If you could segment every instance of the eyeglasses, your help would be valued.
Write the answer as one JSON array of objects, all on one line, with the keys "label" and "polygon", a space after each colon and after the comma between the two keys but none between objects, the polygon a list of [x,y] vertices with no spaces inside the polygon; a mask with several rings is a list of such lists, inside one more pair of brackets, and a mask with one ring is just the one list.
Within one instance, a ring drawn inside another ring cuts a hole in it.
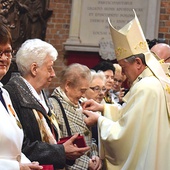
[{"label": "eyeglasses", "polygon": [[114,82],[122,83],[124,81],[120,80],[117,80],[116,78],[112,79],[114,80]]},{"label": "eyeglasses", "polygon": [[96,87],[90,87],[90,89],[91,89],[95,92],[99,93],[102,92],[104,93],[108,90],[105,88],[101,88],[98,86],[94,86]]},{"label": "eyeglasses", "polygon": [[2,58],[3,54],[4,54],[7,59],[11,59],[12,58],[13,50],[12,49],[8,50],[0,51],[0,58]]}]

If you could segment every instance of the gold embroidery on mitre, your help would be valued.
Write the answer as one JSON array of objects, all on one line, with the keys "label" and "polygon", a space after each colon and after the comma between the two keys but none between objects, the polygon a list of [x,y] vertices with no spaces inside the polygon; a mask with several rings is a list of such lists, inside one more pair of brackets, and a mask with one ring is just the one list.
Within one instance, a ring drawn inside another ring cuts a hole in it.
[{"label": "gold embroidery on mitre", "polygon": [[120,56],[127,51],[126,49],[119,47],[116,49],[115,50],[116,57],[117,55],[119,57]]},{"label": "gold embroidery on mitre", "polygon": [[165,90],[170,94],[170,86],[166,84]]},{"label": "gold embroidery on mitre", "polygon": [[164,60],[165,59],[163,59],[159,60],[159,62],[160,64],[165,63]]},{"label": "gold embroidery on mitre", "polygon": [[147,49],[147,42],[139,42],[139,45],[138,43],[134,49],[136,50],[140,49],[145,50]]}]

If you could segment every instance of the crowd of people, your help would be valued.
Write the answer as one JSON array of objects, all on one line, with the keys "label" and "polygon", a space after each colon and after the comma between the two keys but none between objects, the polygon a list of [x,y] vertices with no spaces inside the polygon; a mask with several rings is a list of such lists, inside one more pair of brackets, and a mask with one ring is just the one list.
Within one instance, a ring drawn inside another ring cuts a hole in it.
[{"label": "crowd of people", "polygon": [[[113,63],[109,61],[103,61],[91,69],[84,65],[76,63],[71,64],[62,70],[60,76],[60,84],[48,97],[44,89],[49,87],[52,80],[55,76],[55,72],[53,67],[58,55],[57,50],[50,44],[39,39],[29,39],[24,42],[16,53],[16,64],[19,72],[13,73],[8,83],[4,85],[0,84],[0,97],[1,117],[0,124],[1,130],[0,134],[1,138],[0,143],[1,150],[0,155],[0,169],[7,170],[36,170],[43,169],[54,170],[58,169],[73,170],[143,170],[160,170],[170,169],[169,158],[170,160],[170,121],[170,46],[162,43],[154,45],[150,51],[136,15],[134,19],[128,23],[120,30],[116,30],[109,21],[112,39],[114,44],[117,63]],[[10,32],[8,28],[0,23],[0,78],[2,79],[9,69],[12,57],[12,41]],[[60,143],[61,139],[67,139],[64,142]]]}]

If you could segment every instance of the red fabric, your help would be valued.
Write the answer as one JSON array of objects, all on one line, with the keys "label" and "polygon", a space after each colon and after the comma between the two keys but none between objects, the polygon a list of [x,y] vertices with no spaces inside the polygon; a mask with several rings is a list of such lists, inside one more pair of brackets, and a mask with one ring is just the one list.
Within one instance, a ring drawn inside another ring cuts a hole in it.
[{"label": "red fabric", "polygon": [[[72,51],[68,51],[67,54],[67,65],[69,65],[73,63],[78,63],[83,64],[87,66],[91,69],[92,68],[102,61],[103,61],[103,60],[99,54],[98,52],[84,52]],[[122,87],[129,89],[130,85],[129,87],[129,84],[127,80],[124,82],[123,83]],[[116,60],[112,60],[113,63],[117,63],[117,61]]]},{"label": "red fabric", "polygon": [[[79,135],[75,140],[74,143],[75,145],[76,143],[77,147],[81,148],[82,147],[86,147],[87,146],[84,139],[84,136]],[[61,138],[58,142],[58,144],[62,144],[66,142],[67,140],[71,138],[71,136],[67,137],[65,137]]]},{"label": "red fabric", "polygon": [[53,165],[40,165],[43,166],[43,170],[54,170],[54,169]]},{"label": "red fabric", "polygon": [[73,63],[78,63],[88,66],[90,68],[92,68],[100,62],[102,61],[102,60],[98,53],[92,52],[75,52],[69,51],[67,55],[67,65],[69,65]]}]

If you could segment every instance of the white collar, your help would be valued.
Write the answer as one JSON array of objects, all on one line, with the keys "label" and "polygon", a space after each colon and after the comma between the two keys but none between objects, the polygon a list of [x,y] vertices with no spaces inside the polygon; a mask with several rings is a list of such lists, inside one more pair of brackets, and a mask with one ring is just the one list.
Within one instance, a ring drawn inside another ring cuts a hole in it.
[{"label": "white collar", "polygon": [[41,91],[39,95],[34,88],[27,80],[22,77],[24,81],[28,87],[32,94],[44,108],[48,114],[49,110],[49,109],[45,101],[42,91]]}]

